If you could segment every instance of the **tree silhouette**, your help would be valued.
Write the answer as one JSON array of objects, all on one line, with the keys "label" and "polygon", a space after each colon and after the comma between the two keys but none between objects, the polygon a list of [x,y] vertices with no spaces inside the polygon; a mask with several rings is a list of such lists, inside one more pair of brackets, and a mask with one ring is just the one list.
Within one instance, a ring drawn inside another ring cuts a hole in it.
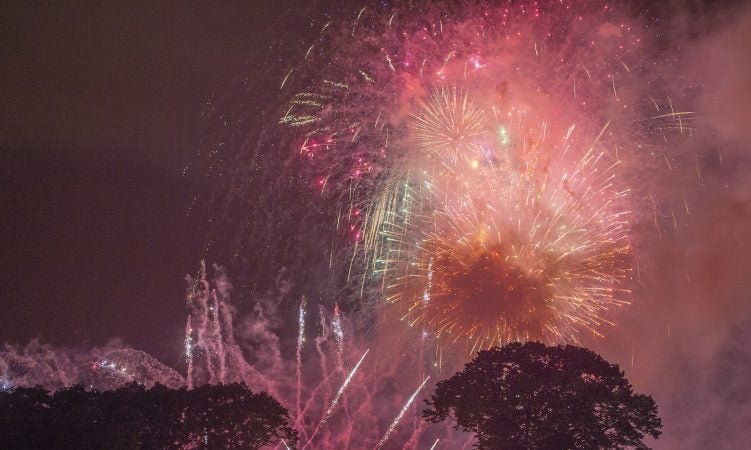
[{"label": "tree silhouette", "polygon": [[548,347],[540,343],[513,343],[502,347],[479,352],[474,360],[466,364],[464,370],[437,384],[435,392],[427,403],[431,408],[423,411],[424,418],[432,422],[440,422],[451,416],[456,422],[455,428],[475,432],[477,440],[476,449],[586,449],[647,448],[642,441],[645,435],[659,438],[661,425],[655,403],[651,397],[634,393],[630,385],[617,365],[611,364],[590,350],[574,346]]},{"label": "tree silhouette", "polygon": [[0,392],[0,447],[9,449],[74,448],[109,449],[154,448],[187,448],[226,449],[230,448],[257,449],[267,445],[276,445],[283,439],[290,444],[297,441],[297,433],[288,426],[288,411],[266,392],[254,393],[243,384],[206,385],[190,390],[184,388],[173,390],[160,385],[147,389],[140,385],[133,383],[116,390],[102,392],[84,389],[80,384],[51,394],[43,388],[17,388],[9,392]]}]

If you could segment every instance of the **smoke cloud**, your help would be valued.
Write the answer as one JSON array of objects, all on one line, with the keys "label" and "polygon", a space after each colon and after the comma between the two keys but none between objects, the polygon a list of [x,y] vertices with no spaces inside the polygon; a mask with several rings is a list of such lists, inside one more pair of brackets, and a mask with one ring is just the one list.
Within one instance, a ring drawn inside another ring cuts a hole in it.
[{"label": "smoke cloud", "polygon": [[657,400],[664,426],[662,438],[653,444],[655,448],[718,449],[750,448],[751,440],[748,430],[751,425],[751,349],[748,345],[751,339],[751,196],[751,117],[747,109],[751,101],[751,61],[748,57],[748,46],[751,41],[751,7],[746,5],[718,9],[700,8],[700,13],[676,15],[672,23],[681,80],[693,94],[697,114],[692,137],[686,145],[683,158],[694,164],[693,175],[675,189],[682,189],[689,220],[662,236],[662,240],[655,246],[651,273],[643,277],[644,287],[625,326],[630,336],[617,343],[609,342],[610,349],[638,390],[648,393]]}]

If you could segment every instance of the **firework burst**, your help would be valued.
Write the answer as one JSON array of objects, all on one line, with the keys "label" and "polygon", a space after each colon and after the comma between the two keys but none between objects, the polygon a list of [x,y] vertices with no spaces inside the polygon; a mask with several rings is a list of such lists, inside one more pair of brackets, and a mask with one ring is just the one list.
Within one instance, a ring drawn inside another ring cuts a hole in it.
[{"label": "firework burst", "polygon": [[[527,136],[500,135],[495,144],[485,146],[485,160],[479,165],[456,164],[435,176],[426,170],[385,193],[383,212],[373,224],[385,238],[378,247],[377,266],[388,302],[402,320],[445,342],[469,343],[469,350],[520,340],[538,340],[548,342],[579,342],[582,329],[599,336],[601,327],[607,323],[606,310],[627,303],[630,252],[629,233],[628,189],[620,186],[617,176],[620,161],[611,159],[594,141],[582,147],[572,126],[560,142]],[[510,126],[510,130],[522,130],[526,127]]]},{"label": "firework burst", "polygon": [[478,156],[482,149],[487,133],[487,123],[484,112],[467,94],[455,88],[438,88],[429,96],[428,101],[420,104],[419,111],[414,116],[414,139],[418,148],[430,155],[436,155],[444,161],[451,163]]}]

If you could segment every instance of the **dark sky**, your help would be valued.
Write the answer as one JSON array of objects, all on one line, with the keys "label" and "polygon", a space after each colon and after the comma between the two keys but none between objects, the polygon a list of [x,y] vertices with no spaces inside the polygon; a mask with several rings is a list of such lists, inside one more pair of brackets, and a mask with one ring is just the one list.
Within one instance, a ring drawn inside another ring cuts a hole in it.
[{"label": "dark sky", "polygon": [[186,218],[187,202],[194,180],[183,178],[180,172],[202,134],[201,106],[218,84],[227,77],[227,69],[283,8],[270,9],[270,1],[199,3],[186,7],[180,3],[127,2],[57,3],[5,1],[0,8],[0,241],[1,253],[0,296],[0,341],[21,342],[36,336],[53,343],[97,343],[113,336],[125,336],[129,344],[175,357],[175,338],[184,319],[183,276],[197,267],[202,237],[199,227]]}]

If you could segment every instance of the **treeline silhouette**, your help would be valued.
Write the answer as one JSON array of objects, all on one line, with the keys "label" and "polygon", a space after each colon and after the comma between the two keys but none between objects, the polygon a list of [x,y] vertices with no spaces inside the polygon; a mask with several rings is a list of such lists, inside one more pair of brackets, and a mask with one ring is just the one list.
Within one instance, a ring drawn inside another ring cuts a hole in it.
[{"label": "treeline silhouette", "polygon": [[439,423],[451,418],[454,428],[475,433],[477,440],[474,448],[481,450],[520,450],[524,449],[547,450],[570,449],[648,449],[644,441],[649,438],[657,439],[661,434],[662,422],[658,415],[656,403],[650,396],[636,393],[618,366],[610,363],[592,351],[578,346],[547,346],[538,342],[514,343],[479,351],[473,360],[465,365],[464,369],[446,380],[439,381],[422,416],[430,422]]},{"label": "treeline silhouette", "polygon": [[263,446],[279,444],[283,438],[287,444],[295,444],[298,434],[288,426],[289,412],[266,392],[254,393],[244,384],[206,385],[190,389],[170,389],[159,384],[148,390],[135,382],[116,390],[108,391],[87,390],[81,384],[51,393],[43,387],[20,387],[0,392],[0,447],[7,449],[74,449],[193,448],[244,448],[257,449]]}]

